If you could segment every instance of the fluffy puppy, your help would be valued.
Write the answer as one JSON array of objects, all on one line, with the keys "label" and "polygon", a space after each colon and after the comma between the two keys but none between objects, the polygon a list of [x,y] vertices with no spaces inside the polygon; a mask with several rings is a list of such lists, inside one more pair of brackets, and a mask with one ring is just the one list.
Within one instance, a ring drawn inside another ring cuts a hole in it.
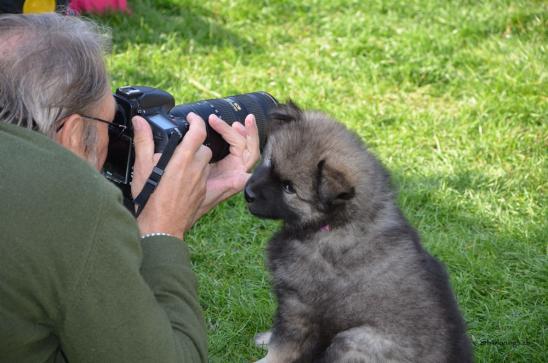
[{"label": "fluffy puppy", "polygon": [[422,248],[418,235],[405,219],[395,202],[387,171],[364,146],[359,138],[343,126],[319,112],[302,111],[293,103],[281,106],[273,112],[262,162],[255,170],[244,190],[249,209],[257,217],[283,220],[282,227],[267,244],[267,260],[278,305],[271,333],[261,336],[267,340],[268,355],[259,362],[277,363],[304,362],[459,362],[472,362],[471,346],[465,332],[465,327],[443,266]]}]

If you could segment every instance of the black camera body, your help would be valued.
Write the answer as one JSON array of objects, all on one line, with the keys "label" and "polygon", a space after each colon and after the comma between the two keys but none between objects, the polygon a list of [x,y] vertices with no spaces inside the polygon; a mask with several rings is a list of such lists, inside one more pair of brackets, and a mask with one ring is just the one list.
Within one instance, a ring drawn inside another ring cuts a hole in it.
[{"label": "black camera body", "polygon": [[116,183],[126,185],[131,181],[134,158],[132,116],[140,115],[150,124],[152,130],[156,152],[162,152],[169,138],[176,128],[183,134],[188,128],[188,124],[185,119],[171,117],[168,112],[174,107],[175,103],[173,96],[165,91],[149,87],[142,86],[136,87],[129,86],[118,88],[114,96],[116,103],[116,113],[113,123],[127,127],[121,135],[109,134],[109,147],[106,161],[103,170],[104,175],[110,180]]},{"label": "black camera body", "polygon": [[265,130],[268,114],[278,103],[276,99],[266,92],[257,92],[232,96],[219,99],[211,99],[176,106],[172,95],[162,90],[144,86],[128,86],[118,88],[114,95],[116,103],[116,113],[113,123],[125,126],[125,130],[121,135],[110,133],[108,154],[102,173],[122,189],[126,195],[131,181],[134,158],[132,117],[138,115],[143,117],[151,126],[155,147],[155,152],[160,153],[164,150],[171,136],[176,132],[184,136],[190,126],[186,120],[188,113],[193,112],[202,117],[206,123],[207,136],[204,144],[212,150],[212,162],[220,160],[229,153],[229,146],[220,135],[211,128],[207,121],[210,114],[215,114],[228,123],[238,122],[243,123],[247,114],[254,114],[258,126],[261,150],[266,140]]}]

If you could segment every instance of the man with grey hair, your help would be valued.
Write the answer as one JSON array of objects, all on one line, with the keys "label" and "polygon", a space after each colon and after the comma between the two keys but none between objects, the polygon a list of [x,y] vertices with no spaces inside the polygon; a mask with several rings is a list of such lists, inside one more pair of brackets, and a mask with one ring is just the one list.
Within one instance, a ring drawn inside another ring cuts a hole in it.
[{"label": "man with grey hair", "polygon": [[[212,115],[208,122],[230,145],[230,154],[218,163],[209,165],[212,151],[202,145],[206,135],[204,120],[194,114],[188,114],[190,128],[168,164],[164,176],[137,220],[124,208],[120,191],[99,174],[106,157],[109,128],[114,117],[115,108],[103,56],[109,39],[93,22],[49,13],[45,15],[0,15],[0,236],[0,361],[13,362],[181,362],[207,361],[207,338],[187,249],[183,236],[197,219],[217,204],[242,189],[259,154],[258,132],[253,115],[248,115],[244,125],[235,122],[231,127]],[[160,155],[155,154],[151,128],[144,119],[136,116],[133,120],[136,159],[132,187],[134,197],[140,192]]]}]

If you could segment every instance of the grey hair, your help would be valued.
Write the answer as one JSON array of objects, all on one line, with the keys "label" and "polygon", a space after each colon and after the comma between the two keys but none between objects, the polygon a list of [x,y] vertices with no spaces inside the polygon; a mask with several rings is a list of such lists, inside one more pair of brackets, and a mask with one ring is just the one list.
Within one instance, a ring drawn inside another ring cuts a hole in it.
[{"label": "grey hair", "polygon": [[[92,111],[100,102],[109,88],[109,82],[104,57],[110,48],[110,37],[107,29],[92,22],[81,18],[52,13],[36,15],[21,15],[9,14],[0,16],[0,121],[34,129],[54,139],[61,120],[65,117],[75,113],[87,113]],[[84,126],[84,145],[88,153],[95,154],[96,126],[87,122]]]}]

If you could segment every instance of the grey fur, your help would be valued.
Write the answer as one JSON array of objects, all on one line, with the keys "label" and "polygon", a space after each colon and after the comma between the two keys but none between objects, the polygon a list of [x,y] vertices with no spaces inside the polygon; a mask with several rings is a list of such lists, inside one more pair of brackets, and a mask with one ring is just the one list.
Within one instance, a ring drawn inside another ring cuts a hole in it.
[{"label": "grey fur", "polygon": [[267,262],[278,304],[268,348],[268,354],[261,362],[279,363],[300,362],[472,362],[472,352],[463,321],[449,284],[447,275],[442,265],[422,248],[417,234],[404,217],[395,202],[387,171],[365,147],[359,138],[340,124],[317,112],[302,112],[294,104],[282,106],[272,114],[271,128],[262,163],[254,172],[244,190],[250,211],[260,217],[284,220],[283,227],[268,243]]}]

